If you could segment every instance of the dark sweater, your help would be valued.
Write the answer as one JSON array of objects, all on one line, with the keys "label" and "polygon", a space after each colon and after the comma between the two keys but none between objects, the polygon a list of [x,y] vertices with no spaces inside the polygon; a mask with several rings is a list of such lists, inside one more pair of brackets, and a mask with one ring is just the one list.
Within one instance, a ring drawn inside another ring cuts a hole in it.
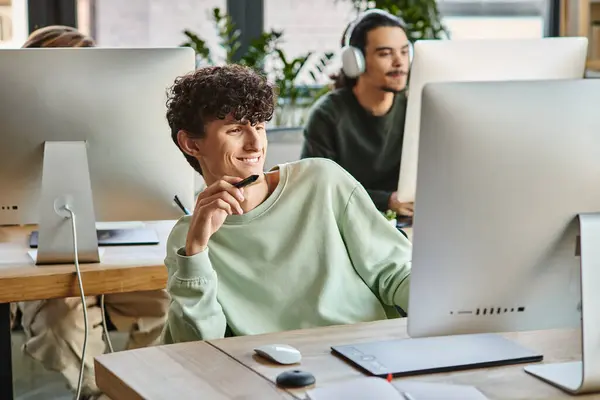
[{"label": "dark sweater", "polygon": [[374,116],[361,106],[351,89],[345,88],[332,91],[318,100],[313,107],[304,130],[305,140],[300,158],[321,157],[333,160],[355,177],[365,188],[378,209],[385,212],[388,208],[388,200],[392,193],[397,190],[401,157],[407,99],[404,92],[397,94],[392,107],[384,116]]}]

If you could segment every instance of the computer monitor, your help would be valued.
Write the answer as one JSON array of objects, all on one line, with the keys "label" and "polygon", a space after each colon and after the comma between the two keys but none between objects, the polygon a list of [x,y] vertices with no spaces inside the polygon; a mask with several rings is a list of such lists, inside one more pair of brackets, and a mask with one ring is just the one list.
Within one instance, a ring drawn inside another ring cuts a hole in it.
[{"label": "computer monitor", "polygon": [[175,195],[187,208],[193,208],[194,172],[172,141],[166,118],[166,91],[177,77],[195,69],[194,51],[188,48],[146,48],[142,49],[106,48],[50,48],[0,50],[0,225],[23,224],[40,224],[36,264],[73,262],[73,240],[69,215],[61,207],[67,203],[75,212],[79,262],[99,262],[97,221],[143,221],[177,219],[183,214],[173,201]]},{"label": "computer monitor", "polygon": [[569,79],[582,78],[584,75],[588,44],[587,38],[569,37],[556,38],[528,39],[440,40],[432,40],[416,41],[414,48],[414,60],[411,66],[408,88],[408,101],[397,195],[400,201],[411,202],[415,199],[420,122],[422,113],[421,108],[421,95],[423,86],[431,82],[454,81],[488,81]]},{"label": "computer monitor", "polygon": [[407,331],[412,338],[448,335],[582,327],[584,370],[581,362],[529,366],[525,370],[570,392],[600,391],[600,356],[598,318],[600,294],[596,294],[600,280],[600,115],[600,80],[549,80],[503,82],[437,83],[425,85],[423,94],[416,202],[418,210],[414,220],[414,241]]}]

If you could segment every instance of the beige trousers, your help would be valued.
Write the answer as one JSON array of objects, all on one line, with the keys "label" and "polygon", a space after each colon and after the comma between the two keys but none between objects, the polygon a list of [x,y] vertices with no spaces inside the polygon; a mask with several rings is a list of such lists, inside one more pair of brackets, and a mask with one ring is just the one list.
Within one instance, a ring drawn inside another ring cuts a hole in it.
[{"label": "beige trousers", "polygon": [[[61,372],[73,391],[77,388],[79,370],[82,363],[82,350],[84,339],[84,322],[81,298],[77,297],[70,298],[23,302],[18,304],[22,314],[22,325],[26,335],[26,341],[22,350],[33,358],[41,362],[46,369]],[[166,319],[170,298],[165,290],[150,291],[113,294],[105,295],[104,305],[111,322],[120,332],[129,332],[129,338],[126,348],[131,349],[158,344]],[[82,394],[89,396],[99,393],[94,376],[94,358],[104,353],[106,348],[103,338],[102,316],[99,297],[88,297],[86,301],[88,317],[89,333],[86,352]]]},{"label": "beige trousers", "polygon": [[17,303],[10,303],[10,307],[9,305],[10,311],[10,326],[11,330],[14,326],[14,323],[16,318],[17,310]]}]

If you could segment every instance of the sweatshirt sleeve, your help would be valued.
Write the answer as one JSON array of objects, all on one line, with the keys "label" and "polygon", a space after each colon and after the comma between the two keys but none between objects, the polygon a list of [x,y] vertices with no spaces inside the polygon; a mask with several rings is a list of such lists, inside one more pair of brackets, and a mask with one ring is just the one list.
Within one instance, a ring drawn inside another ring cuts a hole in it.
[{"label": "sweatshirt sleeve", "polygon": [[315,107],[311,112],[304,130],[304,141],[301,153],[301,159],[315,157],[326,158],[337,162],[338,155],[337,154],[335,139],[335,123],[329,119],[323,110]]},{"label": "sweatshirt sleeve", "polygon": [[389,200],[393,192],[386,191],[380,190],[371,190],[367,189],[367,193],[372,200],[378,210],[382,212],[386,212],[389,208]]},{"label": "sweatshirt sleeve", "polygon": [[208,340],[224,337],[227,325],[226,318],[217,298],[218,277],[211,264],[208,247],[203,252],[190,256],[185,256],[185,247],[167,251],[165,263],[169,271],[169,277],[167,287],[171,300],[163,340],[166,344],[173,343],[200,340]]},{"label": "sweatshirt sleeve", "polygon": [[351,194],[341,221],[342,234],[346,243],[347,249],[355,269],[364,281],[383,304],[390,306],[397,306],[407,312],[408,307],[412,246],[409,240],[392,225],[387,220],[382,214],[378,212],[366,191],[361,185],[357,185]]}]

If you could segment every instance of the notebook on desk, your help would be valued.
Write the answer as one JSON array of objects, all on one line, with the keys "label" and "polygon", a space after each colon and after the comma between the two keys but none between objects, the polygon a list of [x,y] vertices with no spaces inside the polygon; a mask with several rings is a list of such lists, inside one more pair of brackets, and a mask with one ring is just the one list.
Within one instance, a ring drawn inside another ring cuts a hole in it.
[{"label": "notebook on desk", "polygon": [[385,379],[373,377],[364,377],[346,381],[336,382],[322,387],[318,387],[307,392],[308,400],[357,399],[398,400],[488,400],[483,394],[473,386],[423,382],[401,381],[395,381],[389,382]]}]

